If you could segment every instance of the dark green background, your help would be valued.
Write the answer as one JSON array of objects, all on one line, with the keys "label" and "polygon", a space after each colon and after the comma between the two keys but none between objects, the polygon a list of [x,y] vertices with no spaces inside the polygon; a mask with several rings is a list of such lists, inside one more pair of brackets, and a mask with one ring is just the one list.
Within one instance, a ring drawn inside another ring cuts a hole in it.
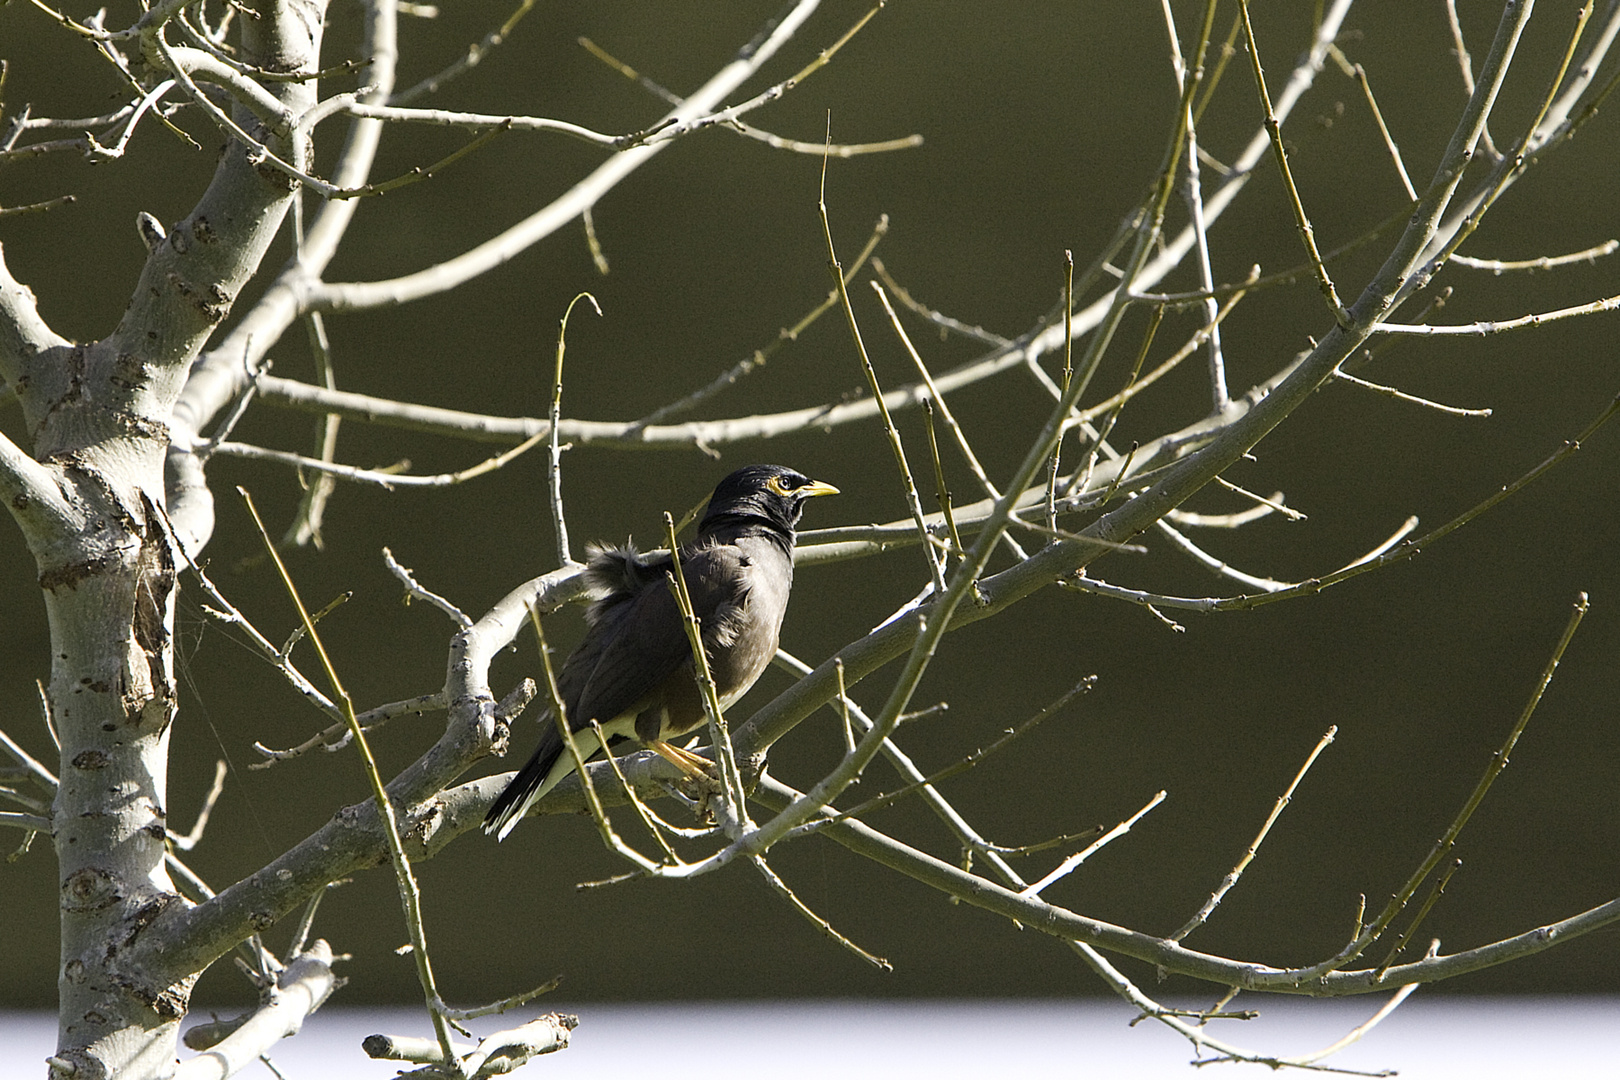
[{"label": "dark green background", "polygon": [[[1573,914],[1618,894],[1620,576],[1616,569],[1620,432],[1606,430],[1553,475],[1416,559],[1309,599],[1164,627],[1138,607],[1051,591],[948,639],[918,701],[949,700],[950,713],[906,732],[903,744],[926,769],[949,763],[1092,672],[1097,692],[947,791],[990,838],[1016,844],[1123,818],[1164,787],[1168,801],[1049,897],[1078,911],[1162,934],[1181,924],[1233,863],[1324,728],[1340,729],[1253,867],[1193,947],[1273,964],[1310,962],[1338,948],[1363,891],[1375,909],[1429,849],[1519,712],[1579,589],[1594,606],[1531,730],[1458,848],[1465,862],[1424,931],[1458,950]],[[1154,176],[1174,101],[1157,3],[895,4],[884,10],[832,65],[754,121],[787,137],[857,141],[923,133],[922,149],[831,164],[827,182],[832,225],[847,258],[887,212],[882,259],[927,304],[1009,336],[1025,330],[1058,297],[1064,248],[1086,265]],[[612,274],[599,278],[574,225],[471,286],[409,307],[330,320],[340,386],[469,410],[543,415],[557,318],[574,293],[593,290],[606,316],[576,315],[570,332],[567,415],[629,420],[708,380],[797,320],[827,289],[816,193],[820,161],[711,131],[673,146],[596,207]],[[529,823],[502,846],[471,835],[421,869],[437,972],[452,1000],[489,999],[563,973],[569,997],[1080,994],[1101,989],[1065,949],[812,841],[779,848],[773,862],[807,902],[897,969],[881,976],[826,942],[746,870],[578,893],[574,883],[619,871],[583,818]],[[1248,571],[1295,579],[1339,567],[1416,513],[1431,526],[1474,504],[1574,435],[1618,389],[1610,315],[1490,339],[1405,342],[1365,374],[1448,402],[1496,409],[1490,420],[1446,417],[1343,386],[1328,386],[1229,475],[1257,491],[1283,490],[1311,519],[1204,537],[1210,550]],[[393,493],[343,486],[328,515],[326,551],[292,558],[306,598],[356,593],[323,627],[350,688],[365,706],[438,688],[450,623],[426,606],[403,607],[378,555],[385,544],[427,584],[475,614],[552,561],[541,454],[498,474],[453,490]],[[247,773],[253,741],[290,746],[321,722],[268,668],[201,616],[190,593],[180,615],[188,686],[174,739],[171,820],[187,826],[221,754],[237,767],[194,867],[216,887],[249,873],[365,792],[352,752]],[[678,92],[695,88],[776,9],[773,3],[539,5],[506,46],[434,104],[553,116],[616,132],[644,127],[661,107],[574,44],[581,33]],[[60,333],[93,340],[114,325],[141,264],[135,212],[182,218],[213,164],[149,125],[118,164],[51,158],[0,170],[0,202],[14,205],[73,191],[75,206],[0,223],[8,263]],[[905,512],[879,428],[868,424],[702,453],[576,449],[566,459],[572,536],[654,542],[659,512],[689,507],[730,467],[755,459],[790,463],[846,492],[809,506],[809,526],[894,520]],[[332,280],[389,277],[446,257],[526,215],[601,160],[600,150],[553,136],[506,135],[435,179],[365,203]],[[1367,67],[1418,185],[1431,173],[1463,98],[1439,4],[1359,4],[1344,47]],[[1512,190],[1466,251],[1503,259],[1562,253],[1620,236],[1615,123],[1604,113]],[[1328,249],[1399,209],[1403,198],[1354,84],[1330,69],[1288,125],[1298,179]],[[914,550],[802,572],[783,644],[813,662],[862,634],[916,589],[920,560]],[[109,71],[35,9],[18,2],[0,11],[0,52],[13,62],[6,109],[96,113],[120,92]],[[316,929],[347,953],[348,1003],[417,998],[391,879],[373,872],[328,897]],[[38,755],[47,754],[32,683],[48,671],[43,613],[30,557],[11,528],[0,529],[0,724]],[[45,1006],[53,999],[56,909],[48,844],[0,871],[7,944],[0,1005]],[[285,471],[215,459],[221,521],[208,551],[219,583],[275,639],[292,628],[286,603],[263,569],[232,572],[256,548],[229,485],[246,483],[279,522],[298,497]],[[846,331],[830,316],[706,413],[719,418],[823,402],[862,385]],[[1225,324],[1233,390],[1266,376],[1330,322],[1312,286],[1255,294]],[[1617,293],[1614,260],[1531,276],[1447,271],[1458,291],[1440,321],[1511,317]],[[1270,163],[1213,232],[1219,278],[1296,265],[1300,249]],[[954,402],[993,476],[1006,477],[1048,407],[1029,379],[1015,372]],[[1446,987],[1461,991],[1620,990],[1612,930]],[[1540,4],[1493,128],[1504,145],[1533,111],[1577,5]],[[402,86],[446,63],[508,10],[484,0],[405,24]],[[471,465],[482,448],[345,423],[340,457],[367,466],[407,457],[421,473]],[[1125,585],[1193,595],[1235,592],[1149,536],[1150,555],[1106,558],[1096,573]],[[1122,418],[1117,445],[1190,423],[1207,405],[1197,360]],[[1258,112],[1245,65],[1235,62],[1201,130],[1210,152],[1229,160],[1254,129]],[[775,750],[772,771],[808,783],[840,743],[829,713],[810,720]],[[1310,4],[1259,4],[1258,29],[1275,84],[1307,38]],[[845,30],[863,7],[832,1],[753,88],[786,76]],[[414,129],[387,142],[377,177],[436,160],[464,136]],[[238,429],[243,438],[291,449],[307,447],[312,418],[261,406]],[[856,297],[881,378],[897,385],[909,371],[862,283]],[[396,769],[431,743],[441,718],[398,720],[375,744]],[[876,815],[873,823],[952,859],[949,836],[909,805]],[[311,365],[297,329],[272,350],[278,374],[307,379]],[[912,328],[936,372],[978,351]],[[1471,48],[1484,55],[1498,5],[1463,3]],[[229,970],[205,976],[199,1000],[247,999]],[[1365,253],[1336,266],[1352,296],[1377,262]],[[355,11],[336,6],[329,55],[354,35]],[[501,661],[500,690],[535,668],[529,652]],[[1194,325],[1181,315],[1161,330],[1159,356]],[[1210,491],[1190,508],[1219,513],[1242,504]],[[565,646],[579,634],[578,614],[561,615],[552,633]],[[1123,381],[1127,345],[1098,379],[1109,390]],[[786,684],[769,673],[738,716]],[[875,706],[893,675],[883,671],[858,696]],[[918,415],[900,420],[920,456]],[[21,439],[15,407],[0,424]]]}]

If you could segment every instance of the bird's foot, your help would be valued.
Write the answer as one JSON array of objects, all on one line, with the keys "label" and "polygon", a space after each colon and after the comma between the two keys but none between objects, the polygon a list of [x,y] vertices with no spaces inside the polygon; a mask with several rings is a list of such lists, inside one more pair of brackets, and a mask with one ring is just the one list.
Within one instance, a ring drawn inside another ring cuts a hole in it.
[{"label": "bird's foot", "polygon": [[661,740],[649,742],[648,746],[673,764],[690,778],[714,778],[715,763],[708,758]]},{"label": "bird's foot", "polygon": [[660,740],[647,743],[649,747],[677,767],[684,775],[678,786],[684,795],[692,799],[700,817],[706,816],[708,803],[723,791],[716,763],[708,758]]}]

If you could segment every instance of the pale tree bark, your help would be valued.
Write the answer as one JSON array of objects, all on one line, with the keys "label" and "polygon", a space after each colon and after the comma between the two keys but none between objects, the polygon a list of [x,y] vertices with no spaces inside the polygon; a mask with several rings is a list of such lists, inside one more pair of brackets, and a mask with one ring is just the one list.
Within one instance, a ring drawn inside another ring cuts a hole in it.
[{"label": "pale tree bark", "polygon": [[[717,127],[790,151],[849,156],[915,144],[805,145],[758,130],[745,119],[825,66],[863,22],[765,91],[737,101],[740,88],[798,34],[818,4],[797,0],[684,99],[658,87],[667,114],[642,130],[612,136],[552,118],[445,112],[416,105],[428,86],[397,90],[398,10],[387,0],[367,4],[353,90],[322,93],[324,4],[284,2],[222,13],[203,3],[157,5],[123,29],[56,13],[62,32],[87,38],[128,77],[128,108],[101,120],[121,140],[69,139],[59,146],[113,159],[138,124],[168,123],[176,100],[222,148],[212,182],[180,223],[141,222],[150,252],[116,329],[84,345],[49,328],[31,292],[0,262],[0,375],[25,417],[27,448],[0,436],[0,492],[36,560],[52,639],[45,707],[61,751],[55,772],[6,738],[5,824],[53,837],[61,887],[60,1031],[52,1078],[228,1077],[297,1029],[333,990],[332,948],[308,934],[329,884],[365,868],[393,866],[435,1039],[381,1039],[372,1052],[467,1080],[566,1046],[573,1018],[548,1015],[469,1047],[451,1041],[452,1010],[436,990],[411,867],[477,826],[506,776],[461,781],[470,766],[505,749],[511,721],[534,699],[550,700],[543,665],[498,698],[489,667],[541,615],[585,596],[586,582],[563,545],[558,569],[516,586],[486,613],[466,614],[388,558],[407,595],[440,608],[454,623],[442,689],[358,713],[333,669],[324,680],[257,629],[196,565],[218,526],[207,463],[220,453],[321,473],[288,536],[316,539],[331,478],[398,488],[470,482],[550,437],[553,526],[564,537],[561,441],[621,448],[703,447],[860,423],[883,423],[913,512],[901,521],[807,532],[797,554],[804,566],[915,548],[916,598],[816,665],[778,657],[800,680],[739,726],[711,715],[710,751],[727,783],[719,792],[674,791],[675,769],[649,752],[591,766],[536,805],[535,814],[587,810],[632,876],[687,879],[742,862],[829,939],[870,964],[885,964],[808,908],[767,861],[775,846],[821,835],[914,880],[1064,942],[1111,991],[1196,1044],[1237,1060],[1304,1065],[1227,1045],[1156,1002],[1106,958],[1125,955],[1229,989],[1325,996],[1411,988],[1531,954],[1620,920],[1620,898],[1485,946],[1375,962],[1368,950],[1385,936],[1439,867],[1512,749],[1586,608],[1584,597],[1523,716],[1450,828],[1383,912],[1361,911],[1342,951],[1317,963],[1285,968],[1184,946],[1238,880],[1276,814],[1202,910],[1168,937],[1097,919],[1042,899],[1042,892],[1153,809],[1157,799],[1031,884],[900,750],[898,733],[943,636],[1059,585],[1163,610],[1224,611],[1295,599],[1411,556],[1566,458],[1573,442],[1454,522],[1412,540],[1412,524],[1334,573],[1292,583],[1239,572],[1204,551],[1177,529],[1239,526],[1288,509],[1279,498],[1241,492],[1252,508],[1219,518],[1181,509],[1333,379],[1354,380],[1371,344],[1398,334],[1483,334],[1615,309],[1613,296],[1489,325],[1396,324],[1394,314],[1429,285],[1510,185],[1570,140],[1613,88],[1620,2],[1580,25],[1533,121],[1494,147],[1489,125],[1534,5],[1509,0],[1475,69],[1458,39],[1467,89],[1431,177],[1369,235],[1380,264],[1361,282],[1334,281],[1291,173],[1283,126],[1330,62],[1351,69],[1340,39],[1350,0],[1328,3],[1292,65],[1264,66],[1243,4],[1232,26],[1234,69],[1252,80],[1251,138],[1217,171],[1197,130],[1217,42],[1214,2],[1163,9],[1179,103],[1154,183],[1061,305],[1017,339],[1003,339],[911,301],[880,268],[879,299],[917,370],[917,382],[885,389],[868,363],[868,395],[753,416],[680,419],[764,362],[764,351],[637,422],[564,417],[559,339],[551,418],[482,415],[265,374],[267,351],[301,320],[322,354],[325,315],[386,307],[465,286],[589,212],[607,191],[680,137]],[[168,738],[177,713],[174,626],[176,592],[188,574],[215,616],[231,624],[330,725],[301,747],[261,750],[268,764],[355,742],[371,762],[363,730],[409,712],[443,711],[444,729],[432,746],[371,793],[253,873],[212,893],[180,859],[192,841],[167,829]],[[326,281],[362,198],[383,191],[372,165],[390,123],[571,136],[610,152],[556,199],[441,262],[376,281]],[[1277,359],[1250,387],[1229,388],[1220,320],[1263,279],[1217,280],[1210,231],[1263,167],[1281,175],[1304,255],[1296,276],[1321,292],[1304,351]],[[336,457],[336,417],[515,447],[458,473],[423,475],[345,465]],[[1050,400],[1003,476],[988,475],[947,401],[1023,371]],[[1113,585],[1087,570],[1153,529],[1234,584],[1234,596],[1184,597]],[[1193,352],[1207,353],[1209,413],[1162,423],[1123,453],[1109,438],[1120,411]],[[183,1064],[177,1038],[197,978],[234,949],[242,949],[262,1005],[242,1022],[204,1031]],[[1137,350],[1121,331],[1134,308],[1199,311],[1202,322],[1173,356],[1145,369],[1151,329],[1125,387],[1109,396],[1092,383],[1106,354]],[[834,768],[795,786],[760,771],[769,748],[823,705],[839,713],[846,745]],[[910,796],[926,801],[979,869],[967,869],[886,835],[860,819],[865,810]],[[692,795],[708,820],[701,857],[639,850],[615,825],[632,814],[662,838],[648,802]],[[230,426],[253,401],[328,418],[313,454],[231,440]],[[838,307],[863,360],[868,336],[851,292],[883,230],[857,255],[834,234],[822,206],[833,289],[801,326]],[[926,326],[975,340],[982,353],[935,377],[907,335],[891,292]],[[294,232],[293,253],[235,322],[221,329],[282,230]],[[882,755],[904,781],[899,791],[850,808],[853,786]],[[926,409],[931,463],[909,462],[896,425]],[[315,175],[313,139],[341,116],[348,125],[325,176]],[[879,704],[863,709],[849,691],[897,659],[899,669]],[[303,910],[293,949],[278,960],[256,935]],[[527,5],[439,79],[453,77],[503,40]],[[942,456],[974,476],[973,496],[951,501]],[[16,153],[21,138],[51,125],[14,115],[0,155]],[[1153,293],[1191,259],[1198,287],[1189,293]],[[21,781],[50,792],[49,818]],[[923,506],[932,464],[940,511]],[[1399,931],[1411,937],[1433,899]],[[287,230],[295,199],[308,211]]]},{"label": "pale tree bark", "polygon": [[[17,392],[34,444],[8,475],[11,508],[35,557],[50,624],[52,664],[46,699],[61,745],[60,785],[51,813],[61,884],[60,1047],[53,1074],[80,1077],[161,1075],[173,1066],[178,1029],[197,973],[156,973],[128,964],[127,951],[144,928],[173,906],[185,906],[165,868],[169,731],[177,708],[172,634],[175,595],[182,558],[165,521],[164,471],[172,412],[191,365],[254,272],[291,206],[294,184],[256,164],[248,147],[228,142],[210,185],[191,213],[155,243],[118,328],[101,341],[75,346],[43,330],[27,291],[7,277],[8,327],[23,338],[3,357],[5,379]],[[324,9],[318,5],[277,2],[244,19],[243,57],[256,67],[279,73],[312,72],[319,56]],[[241,108],[235,120],[293,163],[303,160],[307,149],[286,127]],[[288,115],[314,103],[312,82],[266,81],[263,92]]]}]

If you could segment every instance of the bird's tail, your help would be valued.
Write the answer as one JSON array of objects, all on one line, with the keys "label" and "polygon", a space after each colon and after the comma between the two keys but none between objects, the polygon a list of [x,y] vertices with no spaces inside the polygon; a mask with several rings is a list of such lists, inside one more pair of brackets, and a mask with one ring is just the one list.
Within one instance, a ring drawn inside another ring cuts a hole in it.
[{"label": "bird's tail", "polygon": [[544,732],[539,746],[529,761],[515,776],[495,799],[485,817],[483,828],[486,834],[494,834],[502,841],[534,803],[561,779],[561,775],[553,776],[554,768],[563,752],[561,740],[553,729]]},{"label": "bird's tail", "polygon": [[[533,756],[492,803],[484,822],[484,832],[503,840],[530,808],[575,770],[573,757],[566,750],[552,720],[547,716],[539,745]],[[603,750],[594,731],[575,731],[573,737],[577,750],[586,761],[590,760]],[[609,745],[614,745],[625,739],[620,729],[628,722],[618,721],[608,726]]]}]

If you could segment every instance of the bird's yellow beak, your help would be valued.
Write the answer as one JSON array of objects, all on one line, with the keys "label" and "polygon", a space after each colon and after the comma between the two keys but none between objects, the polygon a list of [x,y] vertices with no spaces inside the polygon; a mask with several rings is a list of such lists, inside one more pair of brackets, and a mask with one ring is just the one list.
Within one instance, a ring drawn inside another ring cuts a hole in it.
[{"label": "bird's yellow beak", "polygon": [[830,484],[820,481],[811,481],[810,483],[797,489],[794,494],[800,497],[807,497],[840,494],[839,489]]}]

